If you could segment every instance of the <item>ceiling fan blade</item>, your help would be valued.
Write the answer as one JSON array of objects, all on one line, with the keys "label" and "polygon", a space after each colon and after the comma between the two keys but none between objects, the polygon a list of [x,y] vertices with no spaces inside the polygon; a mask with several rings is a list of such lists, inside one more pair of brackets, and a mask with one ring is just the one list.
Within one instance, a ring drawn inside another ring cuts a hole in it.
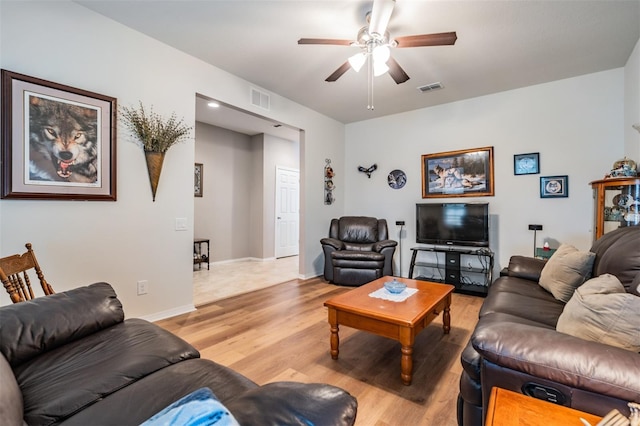
[{"label": "ceiling fan blade", "polygon": [[451,45],[455,44],[457,37],[456,31],[443,33],[427,34],[410,36],[400,37],[396,37],[397,47],[402,48],[411,47],[434,46],[447,45]]},{"label": "ceiling fan blade", "polygon": [[335,71],[328,77],[324,80],[328,82],[333,82],[337,80],[339,78],[347,71],[351,68],[350,63],[347,61],[343,64]]},{"label": "ceiling fan blade", "polygon": [[395,0],[374,0],[369,23],[369,34],[376,33],[382,36],[384,36],[392,13],[395,5]]},{"label": "ceiling fan blade", "polygon": [[343,45],[350,46],[353,42],[352,40],[330,39],[303,38],[297,40],[299,45],[313,44],[324,45]]},{"label": "ceiling fan blade", "polygon": [[389,68],[389,74],[397,84],[403,83],[410,79],[410,78],[399,64],[392,57],[387,61],[387,65]]}]

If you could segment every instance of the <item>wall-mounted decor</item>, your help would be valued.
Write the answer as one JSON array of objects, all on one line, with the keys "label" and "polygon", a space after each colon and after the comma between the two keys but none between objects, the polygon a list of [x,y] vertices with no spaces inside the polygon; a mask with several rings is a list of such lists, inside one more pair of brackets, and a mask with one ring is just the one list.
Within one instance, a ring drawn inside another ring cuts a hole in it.
[{"label": "wall-mounted decor", "polygon": [[195,163],[194,174],[194,197],[203,197],[203,163]]},{"label": "wall-mounted decor", "polygon": [[366,174],[368,178],[370,178],[372,173],[376,170],[377,170],[377,164],[374,164],[368,168],[361,166],[358,167],[358,171]]},{"label": "wall-mounted decor", "polygon": [[331,159],[325,159],[324,176],[324,204],[329,205],[333,204],[334,200],[333,194],[333,190],[335,187],[334,182],[333,184],[334,171],[331,165]]},{"label": "wall-mounted decor", "polygon": [[152,193],[152,199],[155,201],[159,180],[166,152],[174,145],[189,138],[192,127],[185,124],[183,119],[178,120],[174,112],[168,119],[154,112],[152,107],[147,111],[139,101],[139,108],[122,107],[120,112],[122,119],[144,151]]},{"label": "wall-mounted decor", "polygon": [[406,183],[407,179],[406,174],[401,170],[396,169],[390,172],[388,176],[388,183],[391,188],[396,189],[400,189],[404,187]]},{"label": "wall-mounted decor", "polygon": [[519,175],[536,174],[540,173],[539,153],[530,153],[526,154],[520,154],[514,155],[514,175]]},{"label": "wall-mounted decor", "polygon": [[493,147],[479,148],[422,155],[422,198],[429,198],[477,196],[494,196],[494,180]]},{"label": "wall-mounted decor", "polygon": [[2,131],[2,198],[82,200],[116,200],[116,115],[117,107],[115,98],[4,70],[2,70],[2,104],[1,109]]},{"label": "wall-mounted decor", "polygon": [[540,198],[559,198],[568,197],[568,178],[567,174],[562,176],[552,176],[540,177]]}]

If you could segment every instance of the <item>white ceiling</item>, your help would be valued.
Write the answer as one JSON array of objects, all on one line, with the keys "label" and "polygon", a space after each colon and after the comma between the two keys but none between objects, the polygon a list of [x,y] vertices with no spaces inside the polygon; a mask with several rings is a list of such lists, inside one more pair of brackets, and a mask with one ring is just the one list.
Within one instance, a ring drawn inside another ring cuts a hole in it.
[{"label": "white ceiling", "polygon": [[[84,6],[242,78],[270,92],[276,93],[345,123],[368,119],[624,66],[640,36],[640,0],[552,0],[470,1],[398,0],[388,27],[392,37],[418,34],[457,31],[458,40],[454,46],[425,47],[393,49],[392,55],[412,78],[398,86],[387,74],[375,79],[374,94],[375,111],[367,110],[367,75],[350,70],[332,84],[323,80],[358,49],[351,46],[297,45],[299,37],[354,39],[373,1],[347,0],[273,0],[143,1],[77,0]],[[439,81],[445,88],[421,94],[416,87]]]},{"label": "white ceiling", "polygon": [[291,127],[283,123],[280,123],[222,103],[218,101],[214,102],[220,106],[217,108],[211,108],[208,104],[213,100],[202,95],[196,95],[196,120],[200,122],[206,123],[251,136],[259,134],[269,134],[286,140],[299,141],[300,137],[299,129]]}]

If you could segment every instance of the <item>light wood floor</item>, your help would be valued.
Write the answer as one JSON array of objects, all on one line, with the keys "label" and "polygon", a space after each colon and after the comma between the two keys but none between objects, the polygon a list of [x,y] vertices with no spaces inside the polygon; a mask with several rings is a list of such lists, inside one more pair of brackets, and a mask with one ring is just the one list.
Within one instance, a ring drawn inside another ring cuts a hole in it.
[{"label": "light wood floor", "polygon": [[461,370],[460,354],[475,324],[483,299],[473,296],[454,294],[451,309],[451,333],[443,335],[441,316],[418,336],[414,348],[414,373],[412,386],[402,386],[400,378],[400,347],[398,342],[371,334],[344,327],[340,331],[340,354],[338,360],[332,360],[329,353],[329,328],[324,300],[350,289],[327,284],[320,277],[305,281],[296,279],[264,289],[201,306],[194,312],[161,321],[158,324],[188,341],[201,352],[201,356],[232,368],[259,384],[282,380],[329,383],[345,389],[358,399],[357,426],[417,425],[456,426],[456,401]]}]

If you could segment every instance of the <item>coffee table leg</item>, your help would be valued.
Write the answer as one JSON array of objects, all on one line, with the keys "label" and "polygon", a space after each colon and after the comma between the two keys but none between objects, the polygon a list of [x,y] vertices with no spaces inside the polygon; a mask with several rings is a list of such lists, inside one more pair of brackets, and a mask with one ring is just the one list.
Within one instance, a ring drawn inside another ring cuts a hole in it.
[{"label": "coffee table leg", "polygon": [[450,317],[450,313],[451,295],[449,294],[446,299],[445,304],[443,315],[443,326],[444,334],[449,334],[450,330],[450,323],[451,319]]},{"label": "coffee table leg", "polygon": [[412,378],[412,372],[413,364],[412,360],[413,346],[408,346],[402,345],[401,350],[401,379],[404,385],[411,386]]},{"label": "coffee table leg", "polygon": [[330,351],[332,359],[338,359],[339,349],[339,326],[337,322],[337,312],[333,309],[329,308],[328,313],[329,318],[328,318],[330,326],[331,333],[330,338],[330,345],[331,349]]}]

